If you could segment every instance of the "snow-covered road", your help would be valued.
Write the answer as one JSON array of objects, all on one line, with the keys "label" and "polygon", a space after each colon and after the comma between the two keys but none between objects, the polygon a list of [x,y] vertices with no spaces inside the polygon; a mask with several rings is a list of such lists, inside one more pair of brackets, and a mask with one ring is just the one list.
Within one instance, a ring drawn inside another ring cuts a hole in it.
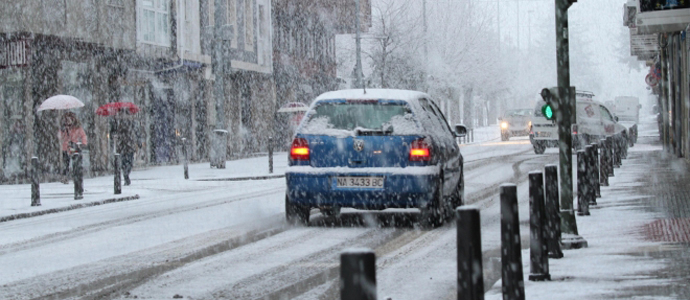
[{"label": "snow-covered road", "polygon": [[[115,298],[170,299],[176,295],[189,299],[332,299],[338,296],[339,254],[345,248],[366,247],[376,250],[378,290],[381,299],[451,299],[455,298],[456,232],[454,223],[432,230],[421,230],[415,227],[416,209],[373,212],[345,210],[339,219],[324,217],[314,209],[309,227],[289,227],[284,221],[284,179],[253,181],[204,183],[202,188],[180,188],[173,191],[163,189],[139,200],[91,207],[10,222],[0,223],[0,287],[0,298],[9,299],[58,298]],[[527,139],[515,139],[509,142],[490,142],[462,146],[461,150],[465,156],[466,203],[482,208],[482,230],[487,288],[501,277],[496,263],[500,241],[498,186],[507,182],[518,183],[521,220],[528,220],[527,173],[557,162],[557,151],[536,156]]]}]

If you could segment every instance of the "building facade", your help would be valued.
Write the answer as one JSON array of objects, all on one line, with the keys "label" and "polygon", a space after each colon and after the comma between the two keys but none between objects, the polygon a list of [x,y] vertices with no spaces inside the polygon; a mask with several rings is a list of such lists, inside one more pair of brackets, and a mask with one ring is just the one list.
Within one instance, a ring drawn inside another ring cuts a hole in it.
[{"label": "building facade", "polygon": [[[0,181],[22,180],[28,173],[28,157],[37,156],[47,180],[59,173],[61,164],[57,139],[58,121],[63,111],[35,111],[44,99],[57,94],[70,94],[82,100],[86,106],[74,110],[86,131],[89,141],[84,162],[91,176],[112,171],[112,145],[109,135],[109,119],[95,114],[97,107],[110,102],[123,101],[135,103],[141,110],[135,115],[140,146],[136,155],[135,166],[178,163],[181,159],[181,145],[187,145],[192,161],[208,160],[211,130],[215,127],[215,99],[212,87],[215,79],[223,75],[226,85],[222,98],[228,121],[227,152],[231,155],[241,155],[266,148],[266,142],[257,134],[271,131],[273,115],[275,96],[272,72],[270,0],[74,0],[60,1],[29,0],[14,4],[0,4],[0,80],[6,83],[0,86],[0,141],[2,145],[2,169]],[[226,63],[225,74],[214,74],[212,66],[212,52],[209,46],[219,36],[228,50],[220,53],[220,59]],[[217,35],[211,30],[216,10],[222,11],[225,35]]]},{"label": "building facade", "polygon": [[631,0],[624,5],[624,26],[630,27],[631,35],[631,54],[646,63],[650,70],[646,82],[657,98],[659,132],[665,149],[679,157],[690,158],[690,44],[687,40],[686,36],[690,26],[690,5],[685,1],[649,0]]},{"label": "building facade", "polygon": [[[292,102],[300,102],[308,105],[315,97],[324,92],[338,89],[340,85],[336,72],[337,68],[335,41],[336,34],[355,33],[355,1],[337,0],[316,1],[302,0],[275,0],[273,4],[273,61],[276,90],[276,109],[284,104]],[[283,143],[281,146],[285,147],[291,137],[291,133],[289,129],[289,116],[276,115],[276,134]],[[371,27],[371,6],[369,0],[360,0],[360,8],[361,24],[364,29]]]}]

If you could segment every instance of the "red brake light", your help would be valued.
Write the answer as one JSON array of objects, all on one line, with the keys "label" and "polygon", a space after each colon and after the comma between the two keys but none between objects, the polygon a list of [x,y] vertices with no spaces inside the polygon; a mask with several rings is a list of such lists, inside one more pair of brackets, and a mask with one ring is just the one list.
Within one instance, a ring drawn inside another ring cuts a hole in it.
[{"label": "red brake light", "polygon": [[572,134],[577,134],[578,132],[578,128],[577,124],[572,124]]},{"label": "red brake light", "polygon": [[290,158],[293,160],[309,160],[310,158],[310,152],[308,143],[306,139],[302,138],[295,138],[293,141],[291,148],[290,154]]},{"label": "red brake light", "polygon": [[429,145],[423,140],[415,140],[411,145],[409,157],[409,161],[429,161],[431,158]]}]

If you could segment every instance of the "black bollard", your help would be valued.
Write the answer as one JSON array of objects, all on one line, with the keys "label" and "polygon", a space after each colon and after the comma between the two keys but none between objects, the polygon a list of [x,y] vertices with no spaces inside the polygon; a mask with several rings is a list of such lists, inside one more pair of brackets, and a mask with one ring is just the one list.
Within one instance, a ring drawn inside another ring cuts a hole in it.
[{"label": "black bollard", "polygon": [[614,157],[614,144],[613,137],[611,136],[607,136],[606,138],[607,150],[607,164],[608,178],[613,177],[615,176],[614,171],[614,164],[615,166]]},{"label": "black bollard", "polygon": [[530,220],[530,273],[528,279],[531,281],[543,281],[551,279],[549,272],[548,257],[548,246],[545,237],[545,215],[544,192],[543,174],[540,172],[530,172],[529,177]]},{"label": "black bollard", "polygon": [[37,157],[32,157],[31,160],[31,206],[41,206],[40,195],[40,188],[39,181],[40,183],[39,172],[39,163]]},{"label": "black bollard", "polygon": [[627,159],[628,153],[628,147],[629,143],[626,137],[621,137],[622,156],[622,159]]},{"label": "black bollard", "polygon": [[375,254],[372,250],[366,249],[354,249],[341,252],[340,262],[341,264],[340,271],[341,300],[376,300],[377,296],[376,286],[375,265]]},{"label": "black bollard", "polygon": [[599,160],[599,178],[600,186],[609,186],[608,179],[608,174],[607,153],[608,153],[606,141],[605,139],[600,139],[599,144],[600,153]]},{"label": "black bollard", "polygon": [[484,299],[483,275],[481,241],[480,213],[478,208],[470,206],[464,206],[456,209],[457,239],[457,291],[458,289],[457,299],[480,300]]},{"label": "black bollard", "polygon": [[77,152],[72,155],[73,182],[74,180],[74,200],[78,200],[83,199],[83,174],[82,157],[81,152]]},{"label": "black bollard", "polygon": [[186,138],[182,138],[182,147],[184,159],[184,167],[183,165],[184,171],[184,177],[185,179],[189,179],[188,164],[188,154],[187,147]]},{"label": "black bollard", "polygon": [[272,174],[273,172],[273,138],[271,137],[269,137],[268,142],[268,156],[269,170],[269,174]]},{"label": "black bollard", "polygon": [[620,143],[621,138],[616,136],[613,140],[614,148],[614,168],[619,168],[621,165],[622,154],[621,141]]},{"label": "black bollard", "polygon": [[588,206],[589,201],[586,199],[587,195],[587,191],[586,160],[586,150],[577,150],[577,185],[578,207],[578,211],[577,215],[583,216],[585,215],[589,215]]},{"label": "black bollard", "polygon": [[502,275],[502,294],[504,300],[525,300],[524,286],[524,282],[522,266],[520,230],[519,229],[520,224],[518,215],[517,194],[517,189],[515,184],[502,184],[500,188],[501,212],[501,231]]},{"label": "black bollard", "polygon": [[114,173],[114,194],[121,194],[121,179],[120,160],[120,156],[117,152],[114,155],[113,165]]},{"label": "black bollard", "polygon": [[598,172],[599,174],[598,161],[598,144],[591,144],[588,149],[590,152],[588,156],[589,161],[587,165],[588,169],[589,178],[589,185],[590,189],[587,190],[591,193],[588,197],[590,205],[597,205],[596,198],[601,197],[600,192],[599,181]]},{"label": "black bollard", "polygon": [[562,258],[563,254],[560,243],[561,237],[561,232],[560,225],[561,225],[558,183],[558,170],[556,165],[546,165],[544,174],[545,184],[545,200],[546,222],[545,231],[549,255],[549,258]]}]

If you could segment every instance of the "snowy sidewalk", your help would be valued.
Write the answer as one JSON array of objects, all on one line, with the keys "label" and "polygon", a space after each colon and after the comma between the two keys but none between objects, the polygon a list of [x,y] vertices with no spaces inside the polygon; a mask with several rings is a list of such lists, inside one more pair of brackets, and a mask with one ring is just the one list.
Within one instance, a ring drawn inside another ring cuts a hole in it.
[{"label": "snowy sidewalk", "polygon": [[[658,142],[658,136],[640,137],[639,143],[629,150],[629,155],[620,168],[615,169],[615,177],[610,177],[610,185],[601,189],[602,197],[597,199],[598,205],[590,206],[591,216],[577,216],[578,233],[588,242],[588,248],[564,251],[564,257],[560,259],[549,259],[549,270],[552,280],[539,282],[528,281],[530,270],[530,255],[529,244],[523,245],[522,258],[526,299],[690,299],[690,236],[690,169],[690,165],[682,159],[675,158],[664,152]],[[500,280],[486,293],[486,299],[502,299],[502,284]],[[521,234],[529,235],[529,231]]]},{"label": "snowy sidewalk", "polygon": [[287,153],[274,153],[273,164],[273,173],[269,173],[268,156],[263,156],[238,160],[227,161],[225,169],[210,168],[210,163],[198,163],[189,165],[189,179],[185,181],[183,166],[179,165],[150,167],[133,170],[130,175],[132,182],[130,186],[122,186],[120,194],[114,194],[114,175],[110,175],[84,179],[84,188],[83,199],[74,201],[74,186],[72,181],[68,184],[57,182],[46,182],[40,184],[40,206],[31,206],[31,184],[1,185],[0,190],[0,222],[97,205],[121,201],[126,201],[203,188],[207,186],[216,186],[224,181],[259,180],[283,177],[287,166]]}]

